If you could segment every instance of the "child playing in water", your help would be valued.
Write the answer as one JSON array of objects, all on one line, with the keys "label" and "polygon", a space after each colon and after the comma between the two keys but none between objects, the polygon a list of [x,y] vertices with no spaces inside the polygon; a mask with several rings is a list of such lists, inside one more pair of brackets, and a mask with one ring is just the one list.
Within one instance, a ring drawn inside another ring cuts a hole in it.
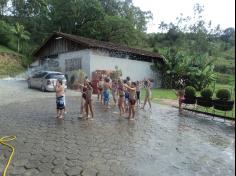
[{"label": "child playing in water", "polygon": [[87,82],[86,84],[87,88],[86,95],[85,107],[86,111],[86,119],[90,118],[89,117],[89,109],[91,113],[91,120],[93,120],[94,114],[93,114],[92,99],[92,94],[93,90],[91,82]]},{"label": "child playing in water", "polygon": [[61,118],[59,119],[63,118],[64,111],[65,107],[64,97],[65,93],[63,83],[62,85],[62,80],[60,79],[58,79],[56,83],[55,89],[56,93],[56,97],[57,113],[57,118]]},{"label": "child playing in water", "polygon": [[141,82],[137,81],[136,82],[136,96],[137,106],[140,107],[141,103],[140,98],[140,94],[141,86]]},{"label": "child playing in water", "polygon": [[112,80],[112,86],[111,87],[112,91],[112,95],[114,103],[114,107],[115,106],[117,101],[116,97],[117,91],[117,80]]},{"label": "child playing in water", "polygon": [[84,110],[85,108],[86,98],[87,84],[87,80],[85,80],[84,83],[84,85],[83,85],[79,83],[79,85],[81,92],[81,98],[80,113],[80,117],[84,116],[83,115]]},{"label": "child playing in water", "polygon": [[[135,118],[134,119],[135,114],[135,110],[134,109],[136,101],[136,83],[134,82],[132,82],[130,87],[128,84],[125,84],[124,87],[126,87],[129,91],[130,92],[129,97],[129,114],[128,119],[130,120],[134,120]],[[131,116],[132,114],[132,118]]]},{"label": "child playing in water", "polygon": [[102,77],[100,77],[100,79],[97,85],[98,89],[98,98],[97,96],[99,102],[100,99],[102,103],[103,86],[103,84],[104,82]]},{"label": "child playing in water", "polygon": [[120,113],[120,117],[124,112],[124,95],[125,97],[124,93],[125,95],[124,91],[124,87],[122,82],[119,78],[118,83],[117,89],[118,97],[118,105]]},{"label": "child playing in water", "polygon": [[106,77],[104,80],[105,81],[103,85],[103,102],[105,106],[105,111],[109,110],[108,109],[109,101],[109,89],[111,89],[111,87],[109,81],[110,81],[109,78]]},{"label": "child playing in water", "polygon": [[175,93],[178,98],[179,112],[182,112],[182,102],[183,104],[185,97],[184,99],[184,95],[185,93],[183,89],[179,89],[181,90],[175,91]]},{"label": "child playing in water", "polygon": [[[125,112],[127,113],[129,110],[129,90],[125,87],[124,91],[125,93],[125,99],[124,103],[125,107]],[[124,84],[128,84],[126,85],[130,86],[130,83],[126,80],[124,80]]]},{"label": "child playing in water", "polygon": [[145,106],[148,101],[149,105],[150,111],[151,109],[151,82],[148,80],[144,80],[145,95],[144,103],[142,108],[140,108],[144,110]]}]

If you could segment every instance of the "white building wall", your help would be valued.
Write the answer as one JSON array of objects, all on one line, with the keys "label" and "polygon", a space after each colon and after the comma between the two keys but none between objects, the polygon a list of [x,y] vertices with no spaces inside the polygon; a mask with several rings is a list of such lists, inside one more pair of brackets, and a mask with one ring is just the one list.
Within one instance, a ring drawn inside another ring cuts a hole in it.
[{"label": "white building wall", "polygon": [[150,70],[150,65],[152,65],[152,63],[148,62],[134,60],[118,58],[106,56],[97,55],[92,52],[90,52],[90,73],[91,73],[96,70],[114,70],[116,65],[118,68],[122,70],[122,77],[125,78],[128,76],[130,76],[131,80],[135,81],[138,80],[142,80],[145,78],[153,78],[154,75],[151,69]]},{"label": "white building wall", "polygon": [[87,48],[86,50],[82,50],[78,51],[65,53],[59,54],[58,59],[60,68],[62,69],[62,72],[65,72],[65,60],[67,59],[71,59],[82,58],[81,66],[83,71],[89,76],[90,74],[90,58],[89,51]]}]

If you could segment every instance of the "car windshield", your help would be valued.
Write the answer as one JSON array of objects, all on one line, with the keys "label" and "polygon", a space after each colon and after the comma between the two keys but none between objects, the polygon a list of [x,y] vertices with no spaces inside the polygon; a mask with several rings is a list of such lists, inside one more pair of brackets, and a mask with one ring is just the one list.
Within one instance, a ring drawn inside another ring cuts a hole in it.
[{"label": "car windshield", "polygon": [[47,75],[46,78],[47,79],[65,79],[65,76],[63,74],[57,73],[51,73]]}]

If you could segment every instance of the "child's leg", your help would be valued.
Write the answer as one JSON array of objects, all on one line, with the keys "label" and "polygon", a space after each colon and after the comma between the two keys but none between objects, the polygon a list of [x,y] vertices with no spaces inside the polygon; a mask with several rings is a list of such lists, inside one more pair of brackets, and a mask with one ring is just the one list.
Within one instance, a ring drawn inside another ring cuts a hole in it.
[{"label": "child's leg", "polygon": [[145,97],[144,102],[142,109],[144,109],[147,101],[147,97]]},{"label": "child's leg", "polygon": [[121,98],[118,98],[118,106],[120,113],[120,117],[121,115]]},{"label": "child's leg", "polygon": [[148,97],[148,101],[150,109],[151,109],[151,102],[150,97]]},{"label": "child's leg", "polygon": [[135,108],[134,110],[135,106],[136,105],[132,105],[131,109],[132,107],[132,119],[134,119],[135,113]]},{"label": "child's leg", "polygon": [[83,97],[81,100],[80,110],[80,114],[83,114],[83,107],[84,103],[83,102]]},{"label": "child's leg", "polygon": [[87,119],[88,117],[88,113],[89,115],[88,108],[88,102],[86,101],[85,105],[86,117]]},{"label": "child's leg", "polygon": [[65,110],[66,109],[61,109],[61,115],[62,119],[64,116],[63,117]]},{"label": "child's leg", "polygon": [[92,105],[92,101],[90,99],[89,104],[89,106],[92,118],[94,117],[93,109]]},{"label": "child's leg", "polygon": [[59,116],[59,109],[55,110],[57,111],[57,119]]},{"label": "child's leg", "polygon": [[129,112],[128,118],[130,119],[131,117],[131,110],[132,112],[131,107],[132,106],[130,102],[129,103],[128,113]]}]

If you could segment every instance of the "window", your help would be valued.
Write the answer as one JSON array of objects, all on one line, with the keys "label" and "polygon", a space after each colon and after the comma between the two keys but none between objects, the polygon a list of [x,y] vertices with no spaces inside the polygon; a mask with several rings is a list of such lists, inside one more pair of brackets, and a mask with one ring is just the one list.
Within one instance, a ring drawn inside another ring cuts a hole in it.
[{"label": "window", "polygon": [[51,73],[47,75],[46,78],[47,79],[65,79],[65,76],[63,74],[57,73]]},{"label": "window", "polygon": [[66,71],[71,71],[81,69],[81,62],[82,58],[76,58],[72,59],[67,59],[65,62],[65,71],[68,72]]}]

